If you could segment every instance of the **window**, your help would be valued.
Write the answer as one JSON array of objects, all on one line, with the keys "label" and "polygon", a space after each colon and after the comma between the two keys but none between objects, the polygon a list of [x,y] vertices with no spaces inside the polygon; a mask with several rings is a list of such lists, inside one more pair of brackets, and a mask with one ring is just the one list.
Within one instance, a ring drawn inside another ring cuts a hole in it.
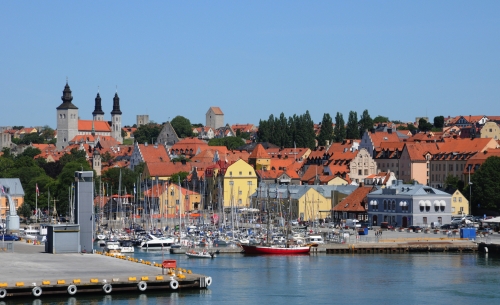
[{"label": "window", "polygon": [[431,165],[431,170],[434,171],[434,164]]},{"label": "window", "polygon": [[429,167],[429,163],[426,164],[428,170]]},{"label": "window", "polygon": [[239,173],[240,177],[242,174],[241,170]]},{"label": "window", "polygon": [[360,168],[358,171],[358,175],[362,175],[362,170]]},{"label": "window", "polygon": [[239,190],[238,193],[240,195],[242,195],[242,190]]},{"label": "window", "polygon": [[442,223],[442,217],[438,217],[438,221],[441,225]]},{"label": "window", "polygon": [[449,164],[449,170],[450,172],[453,171],[453,164]]},{"label": "window", "polygon": [[453,202],[456,202],[456,199],[458,198],[454,197],[453,198]]},{"label": "window", "polygon": [[388,201],[384,200],[384,210],[387,210],[387,202]]},{"label": "window", "polygon": [[368,169],[364,169],[364,175],[368,175]]},{"label": "window", "polygon": [[427,224],[427,217],[423,217],[423,223],[426,224]]},{"label": "window", "polygon": [[462,197],[459,197],[459,202],[462,202]]},{"label": "window", "polygon": [[441,171],[441,164],[438,164],[438,171]]}]

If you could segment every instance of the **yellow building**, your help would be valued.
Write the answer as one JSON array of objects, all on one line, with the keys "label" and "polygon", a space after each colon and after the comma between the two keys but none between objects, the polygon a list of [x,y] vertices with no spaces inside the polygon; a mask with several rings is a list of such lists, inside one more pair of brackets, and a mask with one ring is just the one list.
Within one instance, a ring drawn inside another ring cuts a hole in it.
[{"label": "yellow building", "polygon": [[312,221],[330,216],[332,207],[332,203],[331,198],[326,198],[321,194],[313,187],[309,187],[305,193],[297,199],[298,205],[298,214],[300,219],[307,221]]},{"label": "yellow building", "polygon": [[462,193],[458,190],[457,190],[453,193],[451,201],[451,210],[452,216],[470,215],[469,214],[469,202]]},{"label": "yellow building", "polygon": [[248,163],[253,166],[257,170],[266,170],[270,169],[271,162],[271,158],[270,157],[263,146],[259,143],[255,147],[251,154],[249,155],[248,159]]},{"label": "yellow building", "polygon": [[240,159],[228,167],[224,176],[224,184],[223,207],[239,207],[241,208],[250,206],[250,197],[257,189],[257,176],[253,167],[243,160]]},{"label": "yellow building", "polygon": [[[178,216],[179,208],[181,215],[195,211],[200,209],[201,196],[199,193],[191,191],[174,184],[170,184],[165,186],[159,185],[159,188],[163,188],[159,192],[160,212],[161,210],[162,215],[170,217]],[[154,187],[152,192],[155,192]]]}]

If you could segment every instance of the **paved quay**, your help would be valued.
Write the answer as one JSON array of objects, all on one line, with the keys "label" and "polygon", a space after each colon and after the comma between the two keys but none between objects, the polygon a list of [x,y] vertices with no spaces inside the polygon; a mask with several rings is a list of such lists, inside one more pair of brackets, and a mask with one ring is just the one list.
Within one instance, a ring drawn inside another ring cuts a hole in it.
[{"label": "paved quay", "polygon": [[[191,273],[185,269],[180,274],[178,269],[174,276],[167,274],[167,270],[160,267],[131,261],[98,254],[46,254],[44,245],[34,245],[21,242],[14,242],[14,252],[0,252],[0,298],[35,294],[31,289],[36,286],[41,288],[40,293],[47,294],[70,294],[70,286],[76,286],[73,293],[79,292],[92,292],[111,293],[111,289],[106,292],[105,285],[112,285],[112,291],[127,290],[141,291],[149,289],[206,288],[211,284],[211,278],[204,275]],[[162,265],[160,261],[155,263]]]}]

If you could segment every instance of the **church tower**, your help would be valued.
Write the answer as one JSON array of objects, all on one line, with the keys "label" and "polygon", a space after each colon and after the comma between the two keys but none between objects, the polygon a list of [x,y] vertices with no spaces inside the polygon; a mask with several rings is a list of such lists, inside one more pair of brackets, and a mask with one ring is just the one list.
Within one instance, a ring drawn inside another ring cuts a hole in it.
[{"label": "church tower", "polygon": [[101,102],[101,98],[99,92],[98,92],[96,97],[95,100],[95,108],[93,112],[92,113],[94,122],[95,121],[104,121],[104,113],[102,109]]},{"label": "church tower", "polygon": [[72,102],[73,96],[67,81],[61,99],[64,102],[57,108],[57,139],[56,146],[58,150],[61,150],[68,146],[68,142],[78,135],[78,109]]},{"label": "church tower", "polygon": [[95,172],[96,172],[96,176],[101,176],[102,167],[101,160],[101,156],[97,148],[94,148],[93,152],[92,163],[92,167]]},{"label": "church tower", "polygon": [[121,133],[121,117],[122,113],[120,109],[119,98],[117,92],[116,92],[114,97],[113,100],[113,109],[111,113],[111,136],[116,139],[119,143],[123,143],[123,139]]}]

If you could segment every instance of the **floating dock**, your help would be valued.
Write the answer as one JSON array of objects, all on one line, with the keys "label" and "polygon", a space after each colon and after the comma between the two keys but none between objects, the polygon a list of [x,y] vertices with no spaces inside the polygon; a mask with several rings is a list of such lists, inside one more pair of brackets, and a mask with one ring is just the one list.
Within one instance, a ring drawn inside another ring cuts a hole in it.
[{"label": "floating dock", "polygon": [[419,252],[441,252],[464,253],[474,253],[478,252],[478,245],[476,242],[466,239],[454,239],[432,238],[411,238],[407,239],[391,239],[381,240],[375,243],[359,243],[337,244],[328,244],[319,246],[315,248],[311,248],[311,253],[344,254],[348,253],[355,254],[375,254],[379,253],[388,254],[414,253]]},{"label": "floating dock", "polygon": [[124,256],[114,257],[98,253],[90,254],[50,254],[44,253],[44,246],[16,243],[14,252],[0,252],[1,265],[0,263],[0,300],[23,296],[31,296],[39,298],[48,295],[76,295],[86,293],[95,293],[110,294],[117,291],[133,291],[142,292],[152,290],[174,291],[180,289],[206,289],[211,285],[212,281],[211,277],[194,273],[190,270],[179,268],[173,260],[154,262],[142,261]]}]

